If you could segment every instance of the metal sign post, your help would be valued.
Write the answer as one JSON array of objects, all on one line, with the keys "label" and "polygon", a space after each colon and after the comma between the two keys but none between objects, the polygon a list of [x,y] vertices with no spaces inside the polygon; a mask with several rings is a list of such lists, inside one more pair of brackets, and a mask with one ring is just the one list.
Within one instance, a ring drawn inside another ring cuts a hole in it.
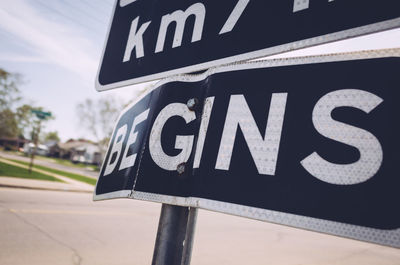
[{"label": "metal sign post", "polygon": [[34,157],[37,151],[38,141],[39,136],[41,128],[41,119],[39,119],[37,124],[37,128],[34,128],[33,132],[34,142],[34,147],[32,152],[30,149],[30,159],[29,168],[28,170],[30,175],[32,173],[32,169],[34,161]]},{"label": "metal sign post", "polygon": [[34,161],[34,157],[37,151],[38,141],[39,136],[41,128],[41,121],[51,117],[51,113],[49,112],[45,112],[40,110],[32,109],[31,112],[35,114],[38,119],[37,127],[37,131],[35,135],[35,127],[34,130],[33,136],[34,138],[34,149],[32,153],[31,151],[31,157],[29,167],[29,173],[31,173]]},{"label": "metal sign post", "polygon": [[174,265],[189,265],[190,263],[194,234],[197,216],[197,208],[191,207],[186,207],[164,204],[162,206],[159,223],[153,256],[152,265],[163,265],[167,264]]}]

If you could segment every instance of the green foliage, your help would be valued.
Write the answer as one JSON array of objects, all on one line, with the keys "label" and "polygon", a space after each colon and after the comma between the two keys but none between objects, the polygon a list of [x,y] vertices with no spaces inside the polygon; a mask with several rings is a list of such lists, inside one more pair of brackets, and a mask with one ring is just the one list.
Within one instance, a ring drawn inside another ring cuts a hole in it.
[{"label": "green foliage", "polygon": [[16,118],[14,113],[9,109],[5,109],[1,111],[0,112],[0,137],[16,137],[18,134],[18,127]]},{"label": "green foliage", "polygon": [[18,125],[19,135],[23,135],[25,139],[26,137],[27,139],[26,135],[27,137],[33,129],[34,124],[33,119],[33,115],[31,111],[33,107],[27,104],[23,104],[25,105],[19,106],[16,110],[16,118]]},{"label": "green foliage", "polygon": [[[24,104],[16,108],[14,106],[21,100],[20,91],[18,86],[21,82],[21,78],[19,74],[10,73],[0,68],[0,137],[9,137],[32,138],[37,137],[34,133],[38,131],[38,125],[39,125],[37,116],[32,111],[37,110],[42,111],[43,107],[34,107],[28,104]],[[45,118],[48,120],[49,116]],[[33,135],[34,137],[28,137]]]},{"label": "green foliage", "polygon": [[14,103],[19,101],[20,99],[19,93],[21,93],[17,87],[18,80],[18,76],[10,73],[0,68],[0,137],[16,137],[18,134],[18,128],[16,116],[12,109]]},{"label": "green foliage", "polygon": [[44,139],[46,141],[51,141],[51,140],[59,142],[60,140],[60,138],[57,131],[52,131],[54,132],[49,132],[45,134]]},{"label": "green foliage", "polygon": [[17,103],[21,98],[19,94],[20,94],[20,92],[17,86],[20,82],[20,76],[16,74],[10,73],[0,68],[0,111],[2,111],[6,109],[11,109],[13,104]]},{"label": "green foliage", "polygon": [[29,174],[28,169],[12,165],[6,163],[0,162],[0,176],[10,177],[25,178],[41,180],[45,180],[52,181],[62,182],[62,181],[58,179],[51,176],[33,171]]}]

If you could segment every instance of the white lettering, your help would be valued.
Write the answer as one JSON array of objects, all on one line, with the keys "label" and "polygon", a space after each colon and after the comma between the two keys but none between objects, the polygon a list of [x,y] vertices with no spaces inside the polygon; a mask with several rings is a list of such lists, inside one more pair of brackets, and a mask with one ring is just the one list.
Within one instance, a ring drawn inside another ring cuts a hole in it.
[{"label": "white lettering", "polygon": [[302,10],[310,8],[309,7],[309,0],[294,0],[293,8],[293,12],[297,12]]},{"label": "white lettering", "polygon": [[[308,9],[309,7],[309,0],[294,0],[293,7],[293,13],[303,10]],[[335,0],[328,0],[328,2],[332,2]]]},{"label": "white lettering", "polygon": [[120,0],[119,4],[120,2],[120,7],[124,7],[136,1],[137,0]]},{"label": "white lettering", "polygon": [[223,26],[220,32],[219,31],[219,35],[222,34],[232,31],[232,30],[236,24],[246,7],[250,1],[251,0],[239,0],[232,12]]},{"label": "white lettering", "polygon": [[163,169],[171,171],[176,170],[179,164],[187,161],[192,151],[194,136],[192,135],[187,136],[177,135],[175,143],[175,148],[182,150],[179,154],[175,156],[170,156],[166,154],[163,150],[161,142],[161,134],[164,126],[168,119],[174,116],[178,116],[184,118],[185,122],[188,123],[196,119],[195,113],[189,110],[186,104],[178,103],[171,103],[161,110],[153,124],[150,136],[149,142],[150,154],[153,160],[157,165]]},{"label": "white lettering", "polygon": [[194,159],[193,168],[198,168],[200,164],[201,159],[204,146],[205,139],[207,132],[210,119],[211,113],[213,107],[214,97],[207,97],[205,101],[203,111],[198,137],[196,148],[195,156]]},{"label": "white lettering", "polygon": [[259,174],[270,175],[274,175],[276,166],[286,104],[287,93],[273,93],[271,100],[264,139],[258,129],[254,119],[243,95],[232,95],[230,99],[219,150],[215,169],[229,170],[230,163],[238,127],[240,126],[249,149],[256,166]]},{"label": "white lettering", "polygon": [[148,116],[149,110],[150,109],[148,109],[136,116],[134,120],[131,128],[126,146],[121,162],[119,169],[120,170],[133,166],[135,162],[137,154],[136,153],[132,154],[129,156],[127,156],[129,148],[133,143],[135,143],[137,138],[138,132],[135,132],[135,129],[138,124],[146,120]]},{"label": "white lettering", "polygon": [[[109,155],[108,162],[106,168],[104,172],[104,176],[108,175],[113,172],[119,159],[121,153],[123,141],[124,141],[127,130],[127,126],[126,124],[121,127],[118,130],[115,137],[113,145],[111,151]],[[111,162],[114,153],[116,153],[116,157],[114,161],[115,162]]]},{"label": "white lettering", "polygon": [[301,161],[301,165],[313,176],[320,180],[331,184],[344,185],[349,185],[361,183],[366,181],[375,175],[382,163],[383,159],[383,153],[381,145],[374,135],[365,130],[333,120],[330,113],[336,108],[341,107],[353,107],[368,113],[380,104],[383,100],[374,94],[364,91],[356,89],[344,89],[332,92],[325,95],[317,102],[313,110],[312,118],[315,129],[322,135],[328,138],[357,148],[360,153],[360,157],[358,161],[350,164],[337,164],[326,161],[315,152],[310,155]]},{"label": "white lettering", "polygon": [[173,48],[181,46],[184,30],[187,18],[191,15],[195,15],[195,22],[191,42],[193,42],[201,40],[204,22],[206,10],[204,5],[201,3],[196,3],[191,6],[185,11],[179,10],[176,11],[171,14],[167,14],[162,17],[161,23],[157,40],[155,51],[155,53],[161,52],[163,51],[168,27],[172,22],[176,22],[175,32],[172,46]]},{"label": "white lettering", "polygon": [[139,30],[137,30],[139,18],[139,16],[132,21],[129,35],[124,55],[123,60],[123,62],[126,62],[130,60],[132,51],[135,48],[136,59],[144,56],[143,37],[143,35],[147,28],[151,22],[151,21],[143,23],[141,26]]}]

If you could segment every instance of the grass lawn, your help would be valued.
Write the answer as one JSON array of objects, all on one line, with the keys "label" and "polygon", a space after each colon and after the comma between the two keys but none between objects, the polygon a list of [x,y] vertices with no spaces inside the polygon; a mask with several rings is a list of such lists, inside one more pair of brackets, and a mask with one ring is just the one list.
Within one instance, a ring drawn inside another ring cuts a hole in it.
[{"label": "grass lawn", "polygon": [[59,164],[68,166],[72,167],[83,168],[90,168],[95,171],[99,171],[99,170],[98,166],[94,165],[89,165],[81,163],[74,163],[69,160],[57,158],[50,157],[52,158],[37,156],[35,157],[39,157],[37,158],[45,160],[50,160],[54,162]]},{"label": "grass lawn", "polygon": [[[51,168],[39,165],[34,165],[34,168],[40,169],[46,171],[59,175],[63,176],[76,180],[83,182],[88,184],[95,185],[97,180],[92,178],[77,174]],[[24,165],[29,165],[29,163],[28,162],[20,161],[21,160],[8,159],[8,160]]]},{"label": "grass lawn", "polygon": [[11,177],[24,178],[42,180],[55,181],[62,182],[62,181],[51,176],[33,171],[30,174],[27,169],[16,166],[10,165],[9,164],[0,162],[0,176]]},{"label": "grass lawn", "polygon": [[[51,157],[36,155],[35,158],[36,159],[44,160],[63,165],[72,167],[81,168],[90,168],[95,171],[99,171],[99,167],[97,165],[93,165],[81,163],[73,163],[72,161],[65,159]],[[29,156],[21,152],[13,151],[6,151],[7,153],[20,156],[23,157],[29,157]]]}]

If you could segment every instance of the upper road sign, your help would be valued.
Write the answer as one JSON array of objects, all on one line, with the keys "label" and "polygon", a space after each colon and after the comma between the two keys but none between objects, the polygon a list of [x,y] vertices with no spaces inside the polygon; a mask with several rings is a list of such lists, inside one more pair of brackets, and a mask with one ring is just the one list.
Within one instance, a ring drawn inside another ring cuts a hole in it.
[{"label": "upper road sign", "polygon": [[400,49],[374,53],[358,54],[239,64],[215,68],[203,74],[169,78],[124,111],[117,122],[95,191],[95,199],[127,197],[208,209],[320,231],[400,247],[399,174],[400,127],[398,121],[400,92],[399,87]]},{"label": "upper road sign", "polygon": [[120,0],[116,3],[95,85],[98,91],[161,78],[176,74],[192,72],[218,65],[250,59],[318,44],[397,27],[400,25],[400,0],[321,0],[317,1],[301,0],[278,0],[274,1],[258,0],[175,0],[170,1],[160,0]]}]

